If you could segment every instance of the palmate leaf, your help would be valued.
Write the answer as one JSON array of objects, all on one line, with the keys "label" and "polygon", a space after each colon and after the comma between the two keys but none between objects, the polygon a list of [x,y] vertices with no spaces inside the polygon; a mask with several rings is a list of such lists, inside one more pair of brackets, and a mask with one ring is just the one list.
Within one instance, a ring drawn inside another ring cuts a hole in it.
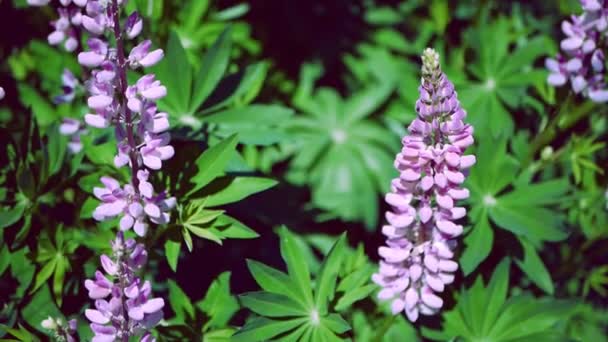
[{"label": "palmate leaf", "polygon": [[509,280],[509,262],[508,258],[502,261],[495,270],[487,286],[484,285],[482,280],[479,276],[471,288],[462,290],[455,308],[443,314],[444,321],[441,332],[434,331],[423,328],[423,335],[428,338],[442,341],[461,338],[465,340],[478,341],[484,340],[497,341],[532,340],[539,336],[550,336],[559,340],[564,340],[565,334],[557,328],[562,327],[572,314],[576,306],[571,302],[548,298],[535,298],[527,294],[523,294],[507,299]]},{"label": "palmate leaf", "polygon": [[[532,101],[526,101],[530,96],[526,94],[526,89],[532,86],[547,88],[545,80],[547,73],[544,69],[538,69],[529,67],[536,59],[547,54],[547,49],[554,49],[554,43],[546,36],[537,35],[532,37],[520,36],[513,34],[512,22],[506,18],[501,17],[490,23],[483,21],[483,29],[475,28],[467,32],[467,41],[471,42],[477,56],[474,62],[468,63],[467,68],[471,75],[469,80],[454,80],[459,91],[459,99],[469,114],[468,119],[475,129],[477,135],[497,137],[501,136],[506,137],[510,136],[514,129],[514,122],[509,109],[515,108]],[[510,52],[510,45],[517,40],[518,45]],[[494,44],[484,44],[490,40]],[[495,37],[501,37],[498,41]]]},{"label": "palmate leaf", "polygon": [[[564,215],[554,208],[571,189],[567,179],[554,179],[536,183],[528,183],[526,179],[521,177],[515,182],[519,172],[519,162],[504,151],[507,149],[505,140],[491,142],[481,139],[479,147],[476,152],[478,163],[471,171],[467,184],[471,191],[470,203],[472,203],[471,216],[476,223],[465,239],[466,247],[463,253],[462,262],[463,271],[467,274],[471,273],[489,254],[493,241],[493,226],[509,231],[518,237],[524,251],[523,261],[517,263],[533,282],[548,293],[552,293],[553,289],[550,276],[536,251],[545,242],[563,241],[568,235],[564,227]],[[514,182],[516,187],[509,189],[508,186]]]},{"label": "palmate leaf", "polygon": [[326,211],[319,219],[325,219],[337,217],[347,221],[363,221],[368,229],[373,229],[376,225],[378,217],[378,194],[387,190],[391,179],[397,173],[385,163],[391,163],[398,148],[398,138],[381,125],[369,118],[386,100],[394,88],[388,84],[380,84],[363,90],[354,94],[349,98],[344,99],[332,89],[322,88],[313,93],[312,87],[318,74],[309,66],[302,69],[302,80],[294,98],[295,105],[305,113],[287,122],[287,131],[294,140],[282,144],[286,151],[294,151],[287,177],[289,181],[298,184],[308,184],[312,189],[312,201],[315,206]]},{"label": "palmate leaf", "polygon": [[337,276],[343,263],[344,253],[346,246],[346,236],[342,235],[332,246],[330,251],[322,265],[313,292],[308,264],[294,235],[285,227],[279,228],[281,254],[287,266],[288,274],[252,260],[247,261],[250,271],[256,281],[264,291],[245,293],[239,297],[242,305],[261,316],[251,319],[232,337],[232,341],[264,341],[268,340],[285,341],[343,341],[340,335],[351,329],[349,325],[340,315],[329,311],[329,303],[334,297]]}]

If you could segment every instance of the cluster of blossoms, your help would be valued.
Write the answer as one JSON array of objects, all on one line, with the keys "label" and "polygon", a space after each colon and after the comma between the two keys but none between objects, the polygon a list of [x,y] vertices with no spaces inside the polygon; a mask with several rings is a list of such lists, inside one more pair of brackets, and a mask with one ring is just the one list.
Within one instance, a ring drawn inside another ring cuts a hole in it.
[{"label": "cluster of blossoms", "polygon": [[85,286],[89,293],[89,297],[95,300],[95,309],[87,309],[84,314],[92,322],[91,327],[95,334],[93,341],[128,341],[128,336],[143,335],[141,341],[151,342],[153,338],[148,330],[155,326],[163,317],[162,309],[165,301],[161,298],[152,298],[151,293],[151,287],[148,281],[143,282],[135,275],[135,271],[143,266],[147,260],[147,253],[145,247],[132,239],[125,240],[123,235],[120,231],[112,243],[113,259],[105,255],[101,255],[101,263],[106,275],[100,271],[96,271],[94,280],[85,280]]},{"label": "cluster of blossoms", "polygon": [[[49,43],[54,44],[64,43],[67,50],[74,51],[78,45],[70,40],[82,29],[90,33],[86,49],[78,54],[79,63],[90,70],[88,79],[80,83],[68,69],[62,74],[63,94],[56,98],[56,103],[73,101],[78,87],[82,87],[88,93],[87,104],[91,110],[84,118],[84,123],[74,119],[65,119],[60,127],[61,133],[71,136],[70,150],[76,152],[83,148],[79,136],[85,132],[85,125],[98,128],[113,127],[118,144],[117,153],[113,161],[116,167],[128,166],[131,171],[130,183],[122,185],[112,177],[101,177],[102,186],[94,189],[95,196],[102,201],[94,211],[93,218],[100,221],[120,217],[120,229],[113,244],[113,260],[105,255],[100,258],[103,268],[112,281],[98,271],[93,279],[85,282],[90,298],[95,300],[95,310],[87,310],[86,315],[95,334],[93,341],[128,341],[130,337],[143,334],[142,341],[154,341],[148,331],[162,319],[163,298],[152,298],[150,283],[141,281],[134,273],[145,263],[147,253],[143,245],[130,239],[125,242],[124,231],[132,228],[138,236],[145,236],[149,223],[162,224],[169,222],[171,209],[175,206],[176,198],[168,196],[163,190],[157,194],[149,180],[151,170],[161,170],[162,163],[174,156],[174,149],[170,144],[168,114],[157,111],[156,101],[166,96],[167,90],[152,74],[144,75],[133,85],[127,84],[127,69],[154,66],[164,57],[162,49],[151,50],[151,40],[145,40],[134,46],[128,55],[124,52],[126,41],[135,39],[142,32],[143,20],[136,12],[129,15],[121,28],[120,9],[124,0],[59,0],[62,6],[59,10],[60,19],[53,23],[55,30],[49,37]],[[46,5],[50,0],[27,0],[32,5]]]},{"label": "cluster of blossoms", "polygon": [[103,188],[98,187],[94,188],[94,195],[103,202],[97,207],[93,214],[93,218],[100,221],[113,218],[121,215],[120,224],[120,229],[124,231],[132,228],[137,235],[141,236],[145,236],[148,227],[147,218],[152,222],[158,224],[164,224],[169,222],[170,216],[168,212],[174,207],[176,201],[174,197],[167,197],[164,191],[154,196],[154,190],[152,185],[148,180],[149,172],[146,170],[139,170],[137,176],[139,183],[137,192],[132,184],[127,184],[121,187],[118,181],[110,177],[102,177]]},{"label": "cluster of blossoms", "polygon": [[49,317],[41,322],[41,326],[46,329],[52,331],[56,342],[75,342],[78,340],[73,336],[76,334],[77,326],[77,319],[72,319],[67,322],[67,325],[64,325],[63,319],[59,318]]},{"label": "cluster of blossoms", "polygon": [[427,48],[422,55],[422,80],[419,89],[420,97],[416,104],[417,117],[408,128],[409,134],[402,139],[403,146],[394,163],[401,176],[391,182],[391,192],[386,195],[386,201],[393,208],[386,213],[387,224],[382,229],[387,245],[379,248],[379,253],[382,258],[378,272],[371,279],[383,288],[377,296],[382,300],[391,300],[393,313],[405,312],[410,321],[416,321],[420,314],[427,315],[436,314],[443,304],[443,300],[436,294],[443,291],[446,285],[452,283],[459,264],[452,260],[457,237],[462,233],[464,227],[454,222],[466,215],[466,209],[455,205],[455,201],[467,198],[470,192],[461,186],[469,169],[477,160],[474,155],[463,155],[464,150],[473,143],[473,128],[463,122],[467,113],[461,108],[453,85],[441,70],[437,52]]},{"label": "cluster of blossoms", "polygon": [[[86,8],[86,12],[89,12],[88,0],[60,0],[61,7],[58,8],[58,12],[59,18],[51,23],[54,29],[55,30],[49,34],[48,39],[49,44],[54,45],[62,44],[66,50],[71,52],[77,49],[79,42],[79,32],[83,19],[83,15],[82,10]],[[51,0],[28,0],[28,4],[32,6],[43,6],[48,4]]]},{"label": "cluster of blossoms", "polygon": [[582,94],[595,102],[608,102],[608,91],[605,80],[605,57],[604,53],[606,37],[608,30],[608,0],[580,0],[584,13],[578,16],[573,15],[570,19],[562,22],[561,28],[566,37],[560,43],[561,51],[555,59],[550,58],[546,60],[546,66],[549,71],[548,82],[554,86],[563,86],[569,79],[573,92]]}]

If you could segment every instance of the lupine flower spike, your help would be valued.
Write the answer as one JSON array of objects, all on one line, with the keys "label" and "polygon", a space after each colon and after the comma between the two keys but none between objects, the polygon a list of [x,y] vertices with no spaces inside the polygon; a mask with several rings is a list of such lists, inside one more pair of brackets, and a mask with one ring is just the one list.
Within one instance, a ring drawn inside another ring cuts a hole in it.
[{"label": "lupine flower spike", "polygon": [[[83,119],[88,126],[99,128],[113,127],[118,141],[117,153],[113,161],[116,167],[129,166],[131,173],[131,181],[121,186],[118,180],[105,176],[101,178],[103,186],[94,188],[95,195],[101,202],[93,214],[93,218],[100,221],[120,217],[119,228],[113,247],[113,257],[101,255],[101,263],[105,273],[97,271],[93,280],[89,279],[85,283],[90,298],[95,300],[95,309],[86,309],[86,316],[91,322],[91,328],[95,334],[92,342],[113,341],[129,341],[130,337],[141,336],[141,341],[151,342],[155,339],[148,331],[160,321],[163,315],[164,299],[152,297],[150,283],[137,277],[135,273],[145,263],[147,256],[145,246],[132,239],[125,240],[124,231],[133,229],[137,236],[145,236],[149,223],[162,224],[169,222],[171,209],[175,206],[175,198],[169,196],[163,191],[156,193],[149,179],[151,170],[159,170],[165,161],[173,156],[174,150],[170,143],[168,113],[158,112],[155,102],[166,95],[167,89],[151,74],[144,75],[133,85],[127,84],[127,69],[153,66],[161,60],[164,54],[162,49],[151,50],[152,44],[150,40],[144,40],[133,48],[128,55],[125,51],[126,39],[133,40],[142,32],[143,19],[135,11],[121,24],[121,6],[125,0],[61,0],[60,18],[52,24],[56,30],[48,37],[51,44],[64,43],[66,49],[73,51],[78,44],[71,40],[75,31],[74,27],[81,26],[92,35],[87,41],[88,49],[78,54],[79,64],[91,68],[90,79],[81,83],[67,70],[63,73],[64,95],[57,98],[58,102],[73,101],[77,87],[82,84],[88,95],[87,104],[91,110]],[[72,136],[71,148],[75,153],[82,147],[79,136],[84,132],[84,126],[79,120],[65,119],[60,128],[61,133]],[[31,5],[44,6],[49,1],[27,0]]]},{"label": "lupine flower spike", "polygon": [[608,0],[580,0],[582,8],[584,12],[578,16],[572,15],[570,20],[563,20],[561,28],[566,37],[560,43],[561,52],[554,59],[550,58],[546,60],[546,66],[550,73],[547,80],[552,86],[561,86],[570,81],[572,89],[575,93],[579,93],[595,102],[608,102],[608,91],[605,81],[605,57],[604,52],[606,48],[605,37],[608,32]]},{"label": "lupine flower spike", "polygon": [[456,202],[469,197],[469,191],[461,186],[469,168],[477,161],[474,155],[464,155],[465,149],[473,143],[473,127],[464,123],[466,112],[461,108],[453,85],[441,70],[438,55],[433,49],[426,48],[422,56],[422,80],[419,89],[420,97],[416,104],[417,117],[408,128],[409,134],[402,139],[403,147],[396,157],[395,166],[401,175],[391,182],[391,191],[386,196],[386,201],[393,208],[386,213],[387,224],[381,229],[386,238],[386,246],[378,248],[382,260],[378,271],[371,279],[382,288],[378,295],[380,300],[390,300],[393,314],[404,312],[410,321],[415,322],[420,315],[433,315],[441,309],[443,301],[438,294],[444,291],[446,285],[452,283],[459,264],[452,260],[457,237],[462,233],[463,227],[455,221],[466,216],[466,208],[456,206]]}]

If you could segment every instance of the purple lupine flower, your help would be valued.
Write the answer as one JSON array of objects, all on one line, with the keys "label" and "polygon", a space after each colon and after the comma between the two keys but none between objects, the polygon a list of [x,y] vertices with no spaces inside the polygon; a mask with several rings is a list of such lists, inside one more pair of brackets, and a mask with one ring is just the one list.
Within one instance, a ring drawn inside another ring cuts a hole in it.
[{"label": "purple lupine flower", "polygon": [[59,130],[62,135],[70,136],[70,140],[68,143],[68,149],[71,153],[75,154],[81,151],[83,147],[83,145],[80,138],[81,134],[85,133],[86,131],[79,120],[68,118],[64,118],[61,125],[59,126]]},{"label": "purple lupine flower", "polygon": [[[71,32],[69,24],[80,25],[92,35],[87,41],[88,50],[78,53],[78,60],[81,65],[91,68],[90,78],[82,83],[88,94],[87,103],[92,112],[85,115],[84,120],[89,126],[101,128],[114,126],[118,150],[114,162],[117,167],[128,165],[131,170],[131,181],[123,185],[111,177],[101,177],[102,187],[94,188],[94,194],[101,202],[94,212],[93,217],[98,220],[120,217],[120,229],[114,242],[112,257],[102,254],[100,261],[105,274],[97,270],[95,278],[84,281],[90,298],[96,300],[94,309],[88,309],[85,314],[91,322],[91,328],[95,334],[93,342],[126,340],[135,335],[142,335],[142,341],[155,341],[148,331],[162,319],[163,298],[152,298],[150,283],[135,276],[135,272],[146,262],[147,253],[143,245],[131,240],[124,241],[123,231],[132,228],[137,235],[145,236],[149,222],[160,224],[169,223],[170,212],[176,205],[175,198],[168,196],[164,191],[156,192],[149,180],[149,169],[157,170],[161,168],[162,162],[172,157],[175,151],[170,144],[168,113],[158,113],[155,102],[166,95],[167,89],[152,75],[144,75],[134,86],[127,85],[127,68],[149,67],[159,62],[165,53],[160,49],[150,51],[151,42],[146,40],[135,47],[127,58],[124,51],[124,38],[134,39],[142,32],[143,22],[137,13],[130,15],[122,29],[120,25],[120,7],[124,0],[60,0],[65,8],[60,14],[60,18],[54,25],[57,31],[52,34],[52,42],[59,43]],[[61,129],[66,133],[76,133],[80,128],[79,122],[65,121]],[[114,35],[113,39],[107,39],[107,35]],[[81,8],[85,9],[85,14],[81,14]]]},{"label": "purple lupine flower", "polygon": [[143,28],[143,21],[141,17],[139,15],[137,11],[134,11],[128,18],[125,25],[125,30],[129,39],[133,39],[138,36],[141,32]]},{"label": "purple lupine flower", "polygon": [[116,238],[112,243],[113,259],[103,254],[100,259],[103,268],[107,276],[97,270],[94,281],[89,279],[85,281],[85,286],[89,291],[89,297],[95,300],[95,308],[86,310],[85,315],[91,323],[91,328],[95,334],[93,341],[108,341],[121,340],[126,336],[141,335],[148,340],[152,341],[148,331],[162,319],[163,315],[164,299],[152,297],[150,282],[141,280],[134,273],[146,263],[147,253],[144,246],[131,239],[125,241],[123,233],[119,232]]},{"label": "purple lupine flower", "polygon": [[575,93],[588,97],[595,102],[608,102],[608,90],[605,83],[604,68],[605,55],[603,51],[606,47],[603,38],[607,33],[608,23],[608,0],[580,0],[584,13],[578,16],[573,15],[570,19],[562,22],[562,31],[566,36],[560,43],[561,52],[557,55],[555,59],[549,58],[544,63],[550,73],[547,79],[548,83],[554,86],[561,86],[570,81],[572,89]]},{"label": "purple lupine flower", "polygon": [[415,322],[420,314],[429,315],[437,313],[443,305],[443,300],[437,294],[444,290],[446,285],[452,283],[459,264],[452,260],[457,237],[462,233],[463,227],[455,222],[466,215],[466,208],[456,206],[456,201],[470,196],[468,190],[462,187],[466,172],[476,161],[474,155],[463,155],[465,149],[473,143],[473,128],[463,122],[467,113],[461,108],[453,85],[441,70],[437,52],[427,48],[422,55],[422,83],[419,89],[420,97],[416,104],[417,117],[408,128],[409,134],[402,139],[403,147],[396,157],[395,166],[401,175],[391,182],[391,192],[386,195],[386,201],[393,208],[386,213],[387,224],[381,229],[387,238],[386,245],[379,248],[379,253],[382,258],[378,272],[371,279],[382,288],[377,297],[382,300],[391,300],[391,307],[394,314],[404,311],[410,321]]},{"label": "purple lupine flower", "polygon": [[146,170],[139,170],[137,177],[139,181],[138,190],[137,192],[130,183],[121,188],[118,181],[110,177],[102,177],[101,180],[105,187],[94,187],[94,195],[103,202],[93,211],[93,218],[99,221],[103,221],[109,219],[119,216],[121,217],[119,225],[121,230],[133,229],[137,235],[142,236],[146,234],[148,226],[147,222],[148,218],[152,223],[161,224],[168,223],[170,219],[170,211],[176,206],[176,201],[174,197],[167,197],[164,191],[156,195],[152,184],[148,182],[149,172]]},{"label": "purple lupine flower", "polygon": [[[65,50],[72,52],[78,47],[78,38],[76,28],[82,24],[82,17],[81,8],[78,6],[70,6],[69,1],[65,4],[62,3],[64,7],[58,9],[59,18],[51,23],[55,30],[49,34],[48,39],[49,44],[54,45],[58,45],[63,43]],[[33,1],[36,2],[36,6],[40,6],[44,4],[44,2],[39,2]]]},{"label": "purple lupine flower", "polygon": [[76,93],[76,89],[80,83],[78,80],[70,70],[66,68],[63,72],[61,77],[62,81],[62,88],[63,94],[55,97],[53,100],[55,104],[67,103],[72,102],[75,97]]}]

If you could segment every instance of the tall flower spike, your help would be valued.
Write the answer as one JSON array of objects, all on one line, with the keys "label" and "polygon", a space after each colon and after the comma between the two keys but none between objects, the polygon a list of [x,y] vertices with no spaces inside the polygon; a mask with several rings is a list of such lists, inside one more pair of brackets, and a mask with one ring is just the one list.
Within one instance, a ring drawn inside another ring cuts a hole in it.
[{"label": "tall flower spike", "polygon": [[588,97],[595,102],[608,102],[608,90],[605,82],[604,51],[606,47],[604,36],[608,33],[608,0],[580,0],[584,13],[578,16],[573,15],[569,20],[563,20],[561,28],[566,37],[560,43],[561,52],[554,59],[550,58],[546,60],[545,64],[550,73],[547,80],[552,86],[561,86],[570,81],[572,89],[575,93]]},{"label": "tall flower spike", "polygon": [[409,134],[402,139],[403,147],[396,157],[395,166],[401,175],[391,182],[391,191],[384,197],[392,209],[386,213],[387,224],[381,229],[386,238],[386,245],[379,248],[381,259],[378,273],[372,275],[372,280],[382,288],[378,295],[380,300],[390,300],[393,314],[404,312],[410,321],[415,322],[420,314],[429,315],[437,313],[443,305],[443,301],[438,294],[444,290],[446,285],[452,283],[459,264],[452,260],[457,237],[462,233],[463,227],[455,221],[466,216],[466,208],[456,206],[456,201],[469,197],[469,191],[461,186],[469,169],[477,161],[473,155],[464,155],[464,150],[473,143],[473,128],[463,122],[467,113],[461,108],[453,85],[441,70],[438,53],[427,47],[422,56],[422,80],[419,89],[420,97],[416,104],[417,117],[408,128]]}]

